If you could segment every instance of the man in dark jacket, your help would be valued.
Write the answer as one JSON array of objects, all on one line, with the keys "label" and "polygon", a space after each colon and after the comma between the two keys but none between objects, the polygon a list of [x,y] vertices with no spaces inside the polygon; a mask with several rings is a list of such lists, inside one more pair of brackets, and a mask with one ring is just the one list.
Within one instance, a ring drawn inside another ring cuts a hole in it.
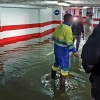
[{"label": "man in dark jacket", "polygon": [[82,61],[82,65],[85,70],[86,73],[91,73],[89,80],[90,80],[92,86],[91,89],[91,94],[94,99],[95,100],[100,100],[100,24],[98,25],[94,28],[93,32],[89,37],[86,43],[83,47],[82,53],[81,55]]},{"label": "man in dark jacket", "polygon": [[79,17],[77,21],[74,23],[73,22],[72,29],[72,30],[74,38],[73,42],[74,42],[76,38],[76,50],[78,51],[79,46],[81,38],[81,34],[83,34],[82,38],[83,37],[84,40],[84,28],[83,24],[82,17]]}]

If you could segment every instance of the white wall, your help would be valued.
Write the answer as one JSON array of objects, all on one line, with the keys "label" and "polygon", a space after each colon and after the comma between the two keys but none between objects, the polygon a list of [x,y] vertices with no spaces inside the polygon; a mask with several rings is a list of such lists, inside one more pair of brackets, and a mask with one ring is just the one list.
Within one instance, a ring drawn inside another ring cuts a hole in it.
[{"label": "white wall", "polygon": [[[16,25],[29,24],[38,23],[38,16],[39,18],[38,13],[38,9],[23,9],[9,8],[1,8],[1,25],[3,26]],[[38,32],[39,29],[37,28],[33,28],[29,29],[23,29],[15,30],[5,31],[1,33],[0,38],[0,39],[8,37],[18,36],[23,35],[30,34]]]},{"label": "white wall", "polygon": [[100,18],[100,8],[97,13],[98,18]]},{"label": "white wall", "polygon": [[[56,20],[62,20],[63,8],[61,7],[56,7],[54,8],[53,9],[53,19]],[[59,15],[55,15],[54,12],[55,10],[59,10],[60,11]]]},{"label": "white wall", "polygon": [[[63,18],[62,14],[63,16],[63,8],[61,7],[56,7],[54,8],[53,9],[53,18],[54,20],[58,20],[62,21],[63,20],[62,16]],[[59,15],[55,15],[54,12],[55,10],[59,10],[60,14],[59,12]],[[53,26],[53,27],[57,27],[57,24],[56,24],[54,25]]]},{"label": "white wall", "polygon": [[40,16],[41,22],[43,22],[52,21],[53,19],[52,12],[52,8],[48,8],[46,9],[40,9]]},{"label": "white wall", "polygon": [[[4,30],[6,28],[10,28],[7,26],[11,26],[14,27],[14,25],[23,25],[41,23],[48,22],[46,23],[54,22],[52,21],[56,20],[60,21],[62,19],[62,15],[61,13],[58,15],[54,15],[54,10],[56,9],[57,11],[57,9],[61,11],[61,7],[57,7],[55,8],[39,9],[32,9],[16,8],[0,8],[1,22],[2,29],[1,27],[0,31],[1,29]],[[1,32],[0,33],[0,43],[1,45],[1,41],[2,41],[7,38],[12,37],[12,38],[16,36],[20,36],[32,34],[38,33],[42,34],[41,33],[54,28],[59,24],[55,23],[57,24],[53,24],[51,23],[50,25],[46,25],[46,26],[39,28],[41,27],[31,28],[20,29],[12,30],[8,30]],[[28,43],[29,45],[32,41],[34,42],[38,42],[40,41],[38,37],[38,39],[35,39],[30,42],[27,42],[31,40],[25,41],[21,44],[17,43],[19,45],[26,45]],[[49,35],[45,37],[44,38],[44,39],[49,38],[50,38],[52,34],[50,35]]]},{"label": "white wall", "polygon": [[93,21],[94,26],[95,25],[99,24],[99,21],[98,20],[94,20],[95,19],[99,19],[100,17],[100,11],[97,10],[100,8],[94,7],[93,8],[93,19],[94,17]]},{"label": "white wall", "polygon": [[[49,8],[45,9],[40,9],[39,12],[40,10],[39,15],[40,13],[39,17],[40,15],[40,23],[49,22],[49,21],[53,21],[52,10],[52,8]],[[50,25],[45,26],[40,29],[40,32],[44,32],[45,31],[53,28],[53,25],[52,24]]]},{"label": "white wall", "polygon": [[28,24],[31,23],[29,24],[36,23],[38,22],[38,9],[25,9],[11,8],[1,8],[2,23],[3,26],[7,25],[11,25],[24,24]]}]

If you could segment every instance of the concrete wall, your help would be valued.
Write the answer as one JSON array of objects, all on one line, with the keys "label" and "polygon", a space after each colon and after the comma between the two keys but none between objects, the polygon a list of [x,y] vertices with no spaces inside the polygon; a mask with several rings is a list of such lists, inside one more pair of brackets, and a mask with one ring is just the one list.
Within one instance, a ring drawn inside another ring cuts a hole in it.
[{"label": "concrete wall", "polygon": [[39,17],[38,19],[39,15],[38,14],[38,9],[24,9],[8,8],[1,8],[1,23],[3,30],[3,31],[0,36],[0,39],[11,37],[25,35],[27,34],[38,33],[39,31],[38,27],[34,28],[27,28],[26,27],[27,24],[27,27],[31,27],[28,25],[31,24],[39,23],[38,21]]},{"label": "concrete wall", "polygon": [[100,18],[100,11],[99,10],[100,8],[94,7],[93,10],[93,25],[94,27],[99,24]]},{"label": "concrete wall", "polygon": [[[39,42],[39,38],[42,37],[46,37],[43,39],[50,38],[52,34],[52,31],[53,33],[55,27],[59,24],[60,24],[62,19],[61,10],[62,10],[61,7],[58,7],[54,8],[38,9],[18,8],[0,8],[1,21],[0,36],[0,47],[3,47],[10,44],[14,43],[18,43],[24,45],[31,43],[33,42],[31,41],[38,42]],[[54,15],[54,10],[60,10],[60,14],[58,15]],[[20,42],[23,41],[24,43]],[[32,42],[29,42],[30,41]]]},{"label": "concrete wall", "polygon": [[[52,15],[53,9],[51,8],[47,8],[49,9],[40,9],[39,12],[40,10],[39,15],[40,19],[40,23],[48,22],[52,22],[54,20]],[[41,29],[40,32],[44,32],[45,31],[53,28],[53,25],[51,24],[46,24],[48,25],[44,25]]]}]

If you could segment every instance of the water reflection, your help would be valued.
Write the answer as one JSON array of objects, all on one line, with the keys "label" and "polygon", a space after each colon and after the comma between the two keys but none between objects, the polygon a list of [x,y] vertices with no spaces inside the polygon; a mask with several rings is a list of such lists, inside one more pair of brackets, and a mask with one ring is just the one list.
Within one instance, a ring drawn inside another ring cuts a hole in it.
[{"label": "water reflection", "polygon": [[[53,49],[53,44],[48,40],[45,41],[34,44],[30,44],[20,47],[15,47],[11,50],[3,50],[5,51],[1,54],[0,55],[0,90],[1,88],[0,95],[0,100],[91,100],[90,95],[88,80],[88,76],[83,72],[85,71],[80,71],[81,67],[81,62],[80,57],[78,58],[74,58],[71,54],[71,58],[70,71],[69,75],[66,79],[66,87],[61,89],[59,86],[59,79],[55,81],[51,80],[50,78],[50,74],[45,74],[48,73],[51,71],[51,67],[53,63],[54,59],[53,58],[53,54],[52,54],[48,56],[46,54],[52,51]],[[59,77],[59,72],[57,73],[58,77]],[[2,74],[3,71],[5,71],[6,72]],[[5,91],[7,95],[5,97]],[[41,78],[41,82],[40,84],[40,80]]]},{"label": "water reflection", "polygon": [[3,64],[4,66],[4,61],[2,55],[0,55],[0,72],[4,73],[4,69]]}]

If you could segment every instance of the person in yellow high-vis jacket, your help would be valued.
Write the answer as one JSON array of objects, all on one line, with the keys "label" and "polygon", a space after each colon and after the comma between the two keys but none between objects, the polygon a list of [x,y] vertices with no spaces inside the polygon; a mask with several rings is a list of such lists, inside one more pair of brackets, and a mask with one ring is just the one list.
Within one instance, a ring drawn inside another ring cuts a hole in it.
[{"label": "person in yellow high-vis jacket", "polygon": [[56,79],[56,73],[59,69],[59,68],[61,69],[60,76],[60,86],[64,86],[65,84],[65,80],[66,76],[68,76],[69,59],[69,53],[72,52],[73,52],[74,56],[78,56],[78,53],[77,55],[76,50],[73,44],[73,38],[72,31],[70,26],[72,23],[72,15],[67,13],[67,14],[64,15],[64,22],[62,24],[58,25],[53,34],[53,37],[52,37],[54,41],[54,48],[55,62],[53,66],[52,67],[51,77],[52,79]]}]

